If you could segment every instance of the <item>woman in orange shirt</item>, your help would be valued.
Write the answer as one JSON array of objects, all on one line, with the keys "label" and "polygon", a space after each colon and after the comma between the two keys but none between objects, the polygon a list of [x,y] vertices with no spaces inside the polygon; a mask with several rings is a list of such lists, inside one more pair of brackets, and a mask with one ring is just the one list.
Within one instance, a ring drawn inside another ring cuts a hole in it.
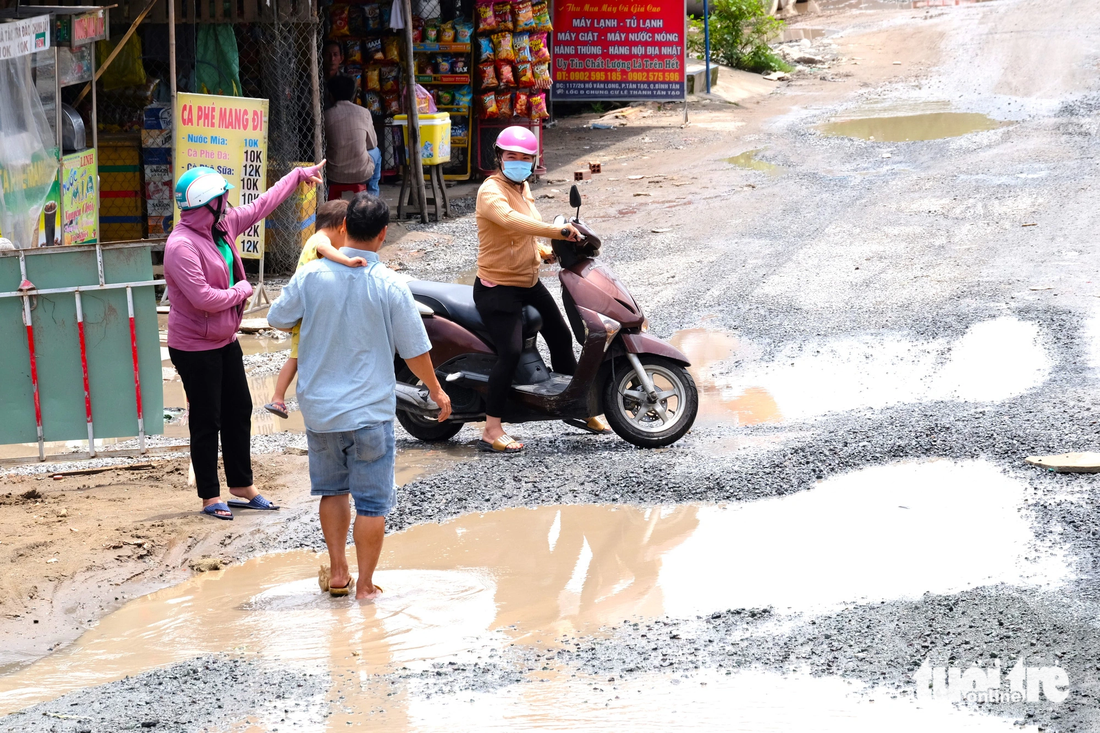
[{"label": "woman in orange shirt", "polygon": [[[483,183],[478,192],[476,212],[479,240],[478,271],[474,286],[475,304],[492,339],[498,358],[489,376],[485,427],[477,448],[486,451],[516,453],[525,447],[505,433],[501,421],[514,373],[522,351],[522,311],[527,304],[539,311],[543,321],[541,332],[550,350],[553,372],[572,376],[577,368],[570,331],[549,291],[539,280],[539,266],[542,261],[553,261],[554,256],[550,246],[536,242],[536,237],[562,238],[562,227],[542,221],[527,183],[537,158],[538,141],[527,128],[513,126],[502,130],[495,143],[499,169]],[[609,429],[600,418],[590,418],[588,428],[594,432],[605,432]],[[580,235],[571,224],[565,224],[569,240],[580,240]]]}]

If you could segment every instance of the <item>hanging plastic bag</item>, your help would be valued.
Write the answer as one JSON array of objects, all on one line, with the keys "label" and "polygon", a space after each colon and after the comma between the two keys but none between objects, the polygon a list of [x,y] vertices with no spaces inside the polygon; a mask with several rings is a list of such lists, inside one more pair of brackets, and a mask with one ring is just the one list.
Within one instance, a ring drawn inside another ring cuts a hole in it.
[{"label": "hanging plastic bag", "polygon": [[19,248],[35,247],[40,239],[37,230],[43,206],[56,179],[59,165],[56,143],[31,74],[31,55],[0,61],[0,170],[4,171],[0,179],[0,234]]},{"label": "hanging plastic bag", "polygon": [[436,103],[429,92],[420,84],[416,84],[414,89],[417,101],[417,108],[418,114],[434,114],[438,111]]},{"label": "hanging plastic bag", "polygon": [[405,26],[402,9],[402,4],[400,0],[393,0],[390,12],[390,19],[389,28],[396,30],[403,29]]},{"label": "hanging plastic bag", "polygon": [[[104,69],[100,77],[105,91],[128,87],[145,85],[147,78],[142,59],[142,46],[140,37],[136,34],[130,37],[123,48],[108,67]],[[96,43],[96,63],[98,69],[102,69],[104,64],[117,45],[115,41],[103,40]]]}]

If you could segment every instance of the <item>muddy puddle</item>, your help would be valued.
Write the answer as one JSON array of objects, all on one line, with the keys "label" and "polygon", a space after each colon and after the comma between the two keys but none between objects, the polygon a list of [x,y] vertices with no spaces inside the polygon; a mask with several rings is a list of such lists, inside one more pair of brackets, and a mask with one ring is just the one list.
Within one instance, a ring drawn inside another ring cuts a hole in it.
[{"label": "muddy puddle", "polygon": [[720,331],[697,329],[679,332],[670,340],[692,360],[692,371],[700,390],[700,420],[744,425],[787,420],[806,420],[831,413],[864,408],[881,408],[899,404],[936,401],[995,402],[1013,398],[1045,382],[1053,366],[1038,325],[1009,316],[975,323],[956,339],[912,340],[886,333],[786,345],[773,357],[761,358],[761,349]]},{"label": "muddy puddle", "polygon": [[889,116],[874,116],[840,119],[818,126],[819,130],[830,136],[849,137],[879,142],[923,141],[957,137],[975,132],[997,129],[1005,124],[982,114],[943,111]]},{"label": "muddy puddle", "polygon": [[[870,468],[820,482],[810,490],[790,496],[728,506],[621,507],[597,505],[547,506],[467,515],[446,523],[419,525],[388,537],[375,581],[387,590],[378,602],[363,605],[319,594],[315,578],[319,555],[303,551],[263,556],[221,571],[199,574],[182,584],[130,602],[66,648],[22,670],[0,677],[0,713],[197,655],[227,651],[332,676],[345,698],[328,724],[330,731],[382,707],[394,724],[432,728],[454,697],[423,699],[404,693],[378,698],[365,676],[404,667],[421,670],[434,661],[493,659],[513,643],[551,651],[566,635],[598,633],[607,624],[662,616],[687,617],[726,609],[773,607],[779,614],[825,612],[852,603],[872,603],[993,584],[1051,586],[1069,577],[1063,557],[1037,547],[1023,506],[1025,488],[988,463],[937,460]],[[581,679],[547,659],[546,670],[518,673],[542,682],[478,696],[467,722],[494,727],[549,715],[556,705],[569,707],[578,729],[632,721],[634,689],[664,689],[675,708],[687,713],[693,697],[667,687],[670,678],[626,680],[618,702],[610,694],[573,696]],[[708,707],[690,714],[718,721],[722,709]],[[774,698],[754,715],[775,714],[781,698]],[[727,681],[735,688],[760,678],[752,674]]]},{"label": "muddy puddle", "polygon": [[833,34],[837,32],[822,28],[802,27],[785,27],[774,42],[783,43],[804,40],[813,40]]},{"label": "muddy puddle", "polygon": [[730,157],[724,159],[725,162],[743,169],[759,171],[764,172],[772,176],[778,175],[783,171],[782,167],[756,158],[764,149],[755,149]]}]

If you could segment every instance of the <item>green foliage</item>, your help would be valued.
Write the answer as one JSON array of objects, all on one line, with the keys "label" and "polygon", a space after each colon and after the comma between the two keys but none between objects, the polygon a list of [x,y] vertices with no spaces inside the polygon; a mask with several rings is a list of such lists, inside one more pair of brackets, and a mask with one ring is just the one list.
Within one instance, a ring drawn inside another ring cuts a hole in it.
[{"label": "green foliage", "polygon": [[[789,71],[790,67],[771,50],[768,40],[778,37],[785,23],[770,15],[762,0],[710,0],[710,39],[711,59],[728,66],[754,72],[765,73],[776,70]],[[704,32],[702,20],[692,18],[691,31],[688,36],[688,49],[702,58],[704,54]]]}]

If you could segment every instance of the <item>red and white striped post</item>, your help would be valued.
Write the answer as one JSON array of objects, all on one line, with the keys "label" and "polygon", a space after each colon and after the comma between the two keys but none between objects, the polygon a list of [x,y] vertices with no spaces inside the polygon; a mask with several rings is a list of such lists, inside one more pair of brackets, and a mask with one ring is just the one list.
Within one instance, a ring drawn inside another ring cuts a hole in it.
[{"label": "red and white striped post", "polygon": [[132,288],[126,286],[126,293],[130,332],[136,403],[138,428],[139,449],[143,455],[146,451],[141,386],[140,381],[138,353],[134,312]]},{"label": "red and white striped post", "polygon": [[75,296],[76,310],[83,380],[84,396],[88,433],[88,449],[89,457],[95,457],[94,435],[92,409],[91,405],[85,334],[81,292],[77,289]]},{"label": "red and white striped post", "polygon": [[21,252],[19,256],[21,275],[21,282],[18,290],[22,291],[23,311],[23,319],[27,334],[30,366],[36,422],[38,448],[40,461],[45,461],[44,440],[41,405],[38,381],[36,356],[33,331],[29,291],[35,289],[33,285],[27,278],[25,257]]}]

